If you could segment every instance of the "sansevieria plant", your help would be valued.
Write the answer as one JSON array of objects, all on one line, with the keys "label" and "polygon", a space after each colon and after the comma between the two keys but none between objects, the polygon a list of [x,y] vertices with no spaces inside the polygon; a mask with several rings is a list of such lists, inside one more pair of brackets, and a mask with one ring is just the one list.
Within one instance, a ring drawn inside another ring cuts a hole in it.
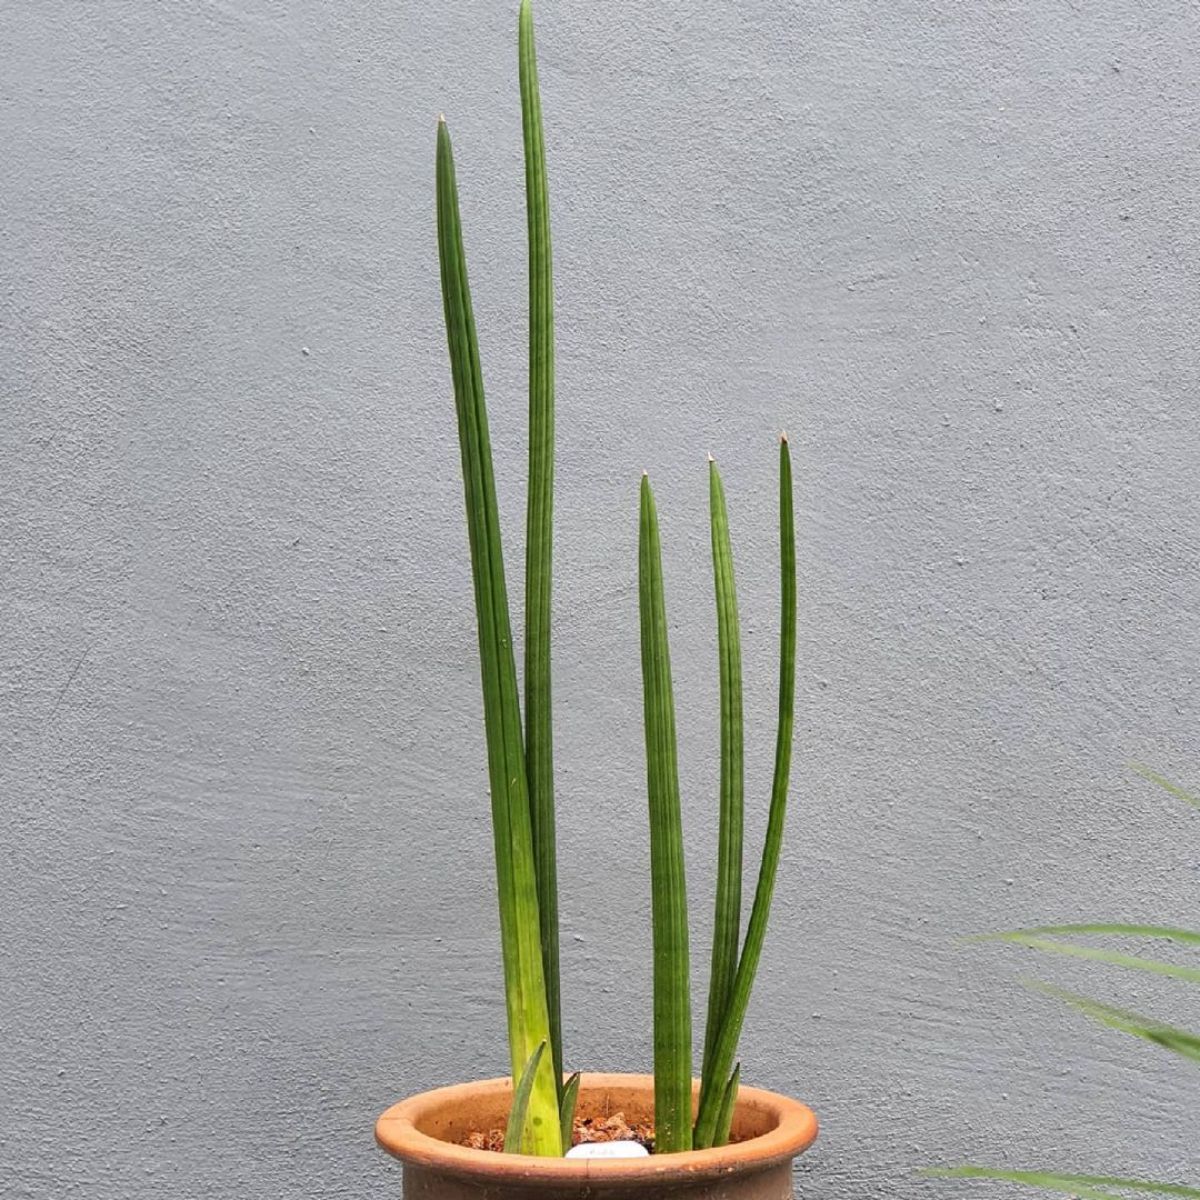
[{"label": "sansevieria plant", "polygon": [[[529,445],[524,604],[524,705],[518,680],[483,381],[467,272],[451,138],[444,118],[438,122],[436,165],[437,226],[442,292],[460,444],[479,646],[513,1093],[505,1149],[546,1156],[561,1155],[569,1146],[578,1076],[565,1077],[560,1001],[551,690],[551,603],[554,461],[554,315],[547,174],[531,6],[524,0],[519,13],[519,69],[524,138],[529,284]],[[716,462],[709,463],[711,537],[720,671],[720,741],[719,852],[714,933],[698,1107],[693,1115],[688,917],[674,717],[658,519],[649,477],[642,477],[640,497],[639,601],[653,895],[655,1151],[670,1152],[720,1145],[727,1141],[739,1084],[737,1046],[766,932],[783,833],[791,758],[795,669],[796,582],[790,457],[786,436],[779,444],[781,580],[780,678],[774,780],[753,906],[743,931],[743,717],[740,637],[726,501]]]}]

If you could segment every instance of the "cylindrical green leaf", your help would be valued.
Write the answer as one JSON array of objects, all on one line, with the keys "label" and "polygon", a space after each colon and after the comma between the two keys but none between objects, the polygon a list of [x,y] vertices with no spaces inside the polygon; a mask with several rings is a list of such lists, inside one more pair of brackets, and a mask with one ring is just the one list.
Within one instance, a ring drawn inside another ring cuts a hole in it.
[{"label": "cylindrical green leaf", "polygon": [[739,1091],[741,1066],[738,1062],[732,1075],[724,1087],[713,1142],[715,1146],[725,1145],[729,1139]]},{"label": "cylindrical green leaf", "polygon": [[[438,240],[445,319],[456,405],[477,620],[492,810],[511,1065],[516,1080],[540,1042],[549,1042],[549,1025],[543,971],[536,882],[519,701],[483,384],[463,246],[451,140],[443,119],[438,126],[436,179]],[[561,1155],[557,1082],[548,1056],[536,1073],[529,1106],[528,1147],[531,1153]]]},{"label": "cylindrical green leaf", "polygon": [[654,965],[653,976],[655,1111],[655,1151],[667,1153],[691,1149],[691,1024],[687,908],[675,723],[657,515],[648,477],[641,483],[639,554],[639,599],[650,832]]},{"label": "cylindrical green leaf", "polygon": [[560,1121],[564,1154],[571,1148],[574,1130],[575,1117],[581,1076],[577,1070],[567,1079],[562,1089],[560,1104]]},{"label": "cylindrical green leaf", "polygon": [[718,860],[713,937],[700,1101],[711,1088],[725,1092],[729,1079],[712,1075],[710,1068],[719,1032],[725,1019],[737,969],[740,938],[743,852],[744,746],[740,632],[725,492],[717,466],[710,456],[710,528],[717,617],[720,696],[720,786]]},{"label": "cylindrical green leaf", "polygon": [[[756,890],[728,1009],[707,1069],[719,1080],[728,1077],[732,1067],[766,933],[782,841],[789,785],[794,715],[796,624],[796,588],[795,543],[791,464],[786,436],[780,443],[781,628],[780,637],[778,721],[772,793]],[[694,1137],[696,1149],[714,1145],[720,1113],[721,1090],[713,1086],[702,1099],[697,1119]]]},{"label": "cylindrical green leaf", "polygon": [[550,226],[544,143],[531,2],[522,0],[519,16],[519,68],[525,160],[529,291],[529,455],[525,581],[525,723],[527,776],[537,878],[543,964],[551,1035],[552,1066],[557,1081],[563,1077],[560,999],[559,934],[551,705],[551,607],[554,461],[554,315]]}]

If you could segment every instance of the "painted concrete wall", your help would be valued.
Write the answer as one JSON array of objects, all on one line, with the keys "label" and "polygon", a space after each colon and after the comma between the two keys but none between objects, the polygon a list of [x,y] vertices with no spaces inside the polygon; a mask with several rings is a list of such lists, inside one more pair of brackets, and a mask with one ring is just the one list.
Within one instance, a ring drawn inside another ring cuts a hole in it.
[{"label": "painted concrete wall", "polygon": [[[634,598],[636,482],[651,469],[663,518],[697,946],[705,948],[714,851],[716,665],[704,511],[706,451],[726,470],[746,627],[752,844],[761,831],[773,731],[775,434],[789,429],[797,457],[803,633],[794,803],[772,934],[742,1053],[746,1078],[811,1100],[826,1130],[799,1170],[803,1195],[829,1200],[966,1194],[915,1180],[918,1166],[961,1159],[1193,1176],[1196,1072],[1021,989],[1031,972],[1183,1019],[1186,990],[952,941],[960,933],[1093,915],[1196,923],[1199,817],[1124,769],[1131,757],[1197,782],[1198,527],[1196,11],[1184,2],[792,4],[785,0],[637,5],[542,0],[540,28],[559,298],[560,410],[556,687],[568,1042],[572,1065],[642,1069],[648,1062],[647,864]],[[504,1070],[480,709],[457,456],[436,282],[432,202],[434,115],[444,108],[454,128],[510,554],[519,551],[523,508],[523,210],[512,4],[256,1],[44,3],[5,6],[0,701],[1,1192],[18,1200],[395,1196],[400,1175],[370,1143],[374,1113],[413,1089]]]}]

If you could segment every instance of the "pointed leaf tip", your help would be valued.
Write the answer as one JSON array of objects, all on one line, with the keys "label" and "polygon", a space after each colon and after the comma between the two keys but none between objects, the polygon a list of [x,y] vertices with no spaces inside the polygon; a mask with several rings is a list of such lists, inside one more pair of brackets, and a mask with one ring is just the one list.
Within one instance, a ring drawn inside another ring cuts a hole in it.
[{"label": "pointed leaf tip", "polygon": [[780,441],[784,444],[788,444],[789,439],[786,431],[782,431],[780,435]]}]

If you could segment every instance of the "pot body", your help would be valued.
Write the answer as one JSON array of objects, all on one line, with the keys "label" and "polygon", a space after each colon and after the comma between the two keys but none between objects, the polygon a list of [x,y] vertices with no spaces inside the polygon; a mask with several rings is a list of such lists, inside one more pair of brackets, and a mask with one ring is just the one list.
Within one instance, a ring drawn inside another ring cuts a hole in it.
[{"label": "pot body", "polygon": [[[504,1127],[512,1099],[511,1079],[506,1078],[440,1089],[415,1096],[388,1109],[376,1123],[376,1139],[381,1147],[404,1162],[404,1200],[641,1200],[661,1196],[677,1200],[789,1200],[793,1196],[791,1163],[817,1137],[817,1120],[809,1108],[785,1096],[742,1086],[732,1122],[735,1140],[725,1147],[629,1159],[532,1157],[475,1150],[461,1144],[470,1132]],[[653,1076],[584,1074],[581,1078],[578,1112],[595,1117],[622,1112],[630,1122],[653,1119]]]}]

